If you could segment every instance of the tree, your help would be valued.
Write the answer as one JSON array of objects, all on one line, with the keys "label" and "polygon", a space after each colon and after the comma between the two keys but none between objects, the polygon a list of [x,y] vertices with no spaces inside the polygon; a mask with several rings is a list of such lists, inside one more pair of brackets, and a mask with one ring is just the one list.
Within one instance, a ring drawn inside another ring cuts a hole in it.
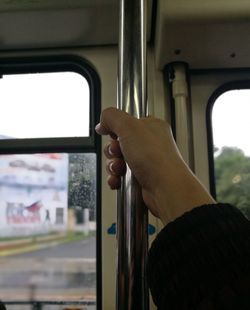
[{"label": "tree", "polygon": [[220,202],[229,203],[236,206],[240,208],[245,215],[250,218],[250,158],[244,155],[243,151],[237,148],[229,147],[223,147],[221,152],[215,159],[215,176],[216,184],[217,200]]},{"label": "tree", "polygon": [[96,204],[96,154],[69,154],[69,185],[68,200],[69,208],[76,208],[81,209],[88,208],[94,212]]}]

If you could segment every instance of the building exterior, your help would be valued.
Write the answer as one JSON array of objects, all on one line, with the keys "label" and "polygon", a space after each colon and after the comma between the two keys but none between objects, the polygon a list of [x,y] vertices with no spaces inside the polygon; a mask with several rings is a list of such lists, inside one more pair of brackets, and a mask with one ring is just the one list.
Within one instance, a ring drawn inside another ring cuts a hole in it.
[{"label": "building exterior", "polygon": [[28,155],[0,155],[0,232],[1,236],[19,236],[46,233],[50,231],[61,231],[67,229],[68,195],[68,154],[30,154]]}]

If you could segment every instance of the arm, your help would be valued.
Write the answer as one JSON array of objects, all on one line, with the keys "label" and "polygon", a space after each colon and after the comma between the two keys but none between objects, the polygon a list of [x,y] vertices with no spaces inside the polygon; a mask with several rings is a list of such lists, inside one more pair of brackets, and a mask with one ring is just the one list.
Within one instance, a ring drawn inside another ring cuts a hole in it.
[{"label": "arm", "polygon": [[226,204],[204,205],[185,214],[166,226],[160,233],[151,247],[148,258],[148,280],[154,302],[159,309],[181,310],[192,309],[205,310],[228,309],[250,309],[250,226],[249,222],[238,209]]},{"label": "arm", "polygon": [[112,189],[119,188],[121,175],[125,174],[125,161],[132,171],[142,188],[142,194],[145,203],[153,215],[157,216],[165,225],[187,212],[200,205],[205,204],[214,203],[214,200],[184,162],[174,141],[170,127],[167,123],[161,120],[153,118],[136,119],[123,112],[113,108],[110,108],[103,111],[100,122],[96,127],[96,131],[100,134],[108,134],[113,138],[106,146],[104,151],[109,160],[107,164],[107,169],[109,173],[108,183]]},{"label": "arm", "polygon": [[[96,129],[99,134],[109,134],[112,138],[105,148],[105,154],[108,159],[107,170],[109,174],[108,183],[112,189],[119,188],[121,176],[125,173],[125,162],[128,164],[142,188],[143,199],[150,211],[166,225],[155,241],[149,253],[148,266],[148,280],[154,300],[159,309],[206,309],[231,309],[226,306],[241,302],[241,295],[245,298],[249,289],[248,282],[243,280],[248,274],[248,268],[250,260],[250,244],[249,240],[250,232],[249,223],[237,209],[227,205],[216,205],[214,200],[184,162],[175,144],[169,125],[162,121],[152,118],[147,118],[138,120],[123,112],[110,108],[102,113],[101,120]],[[245,309],[240,307],[234,309]]]}]

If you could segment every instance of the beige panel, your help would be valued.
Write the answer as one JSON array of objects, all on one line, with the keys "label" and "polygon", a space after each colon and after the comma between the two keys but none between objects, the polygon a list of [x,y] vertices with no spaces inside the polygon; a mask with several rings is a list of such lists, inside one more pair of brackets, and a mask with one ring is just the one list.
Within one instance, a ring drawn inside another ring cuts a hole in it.
[{"label": "beige panel", "polygon": [[[26,0],[15,0],[13,1],[0,1],[0,50],[49,48],[91,46],[97,46],[117,44],[118,40],[119,16],[119,1],[113,0],[51,0],[36,0],[32,1]],[[148,0],[148,39],[150,39],[151,33],[152,0]]]},{"label": "beige panel", "polygon": [[204,21],[212,22],[217,21],[221,22],[233,19],[234,20],[239,20],[243,21],[248,19],[250,15],[250,2],[246,0],[219,0],[211,0],[206,2],[198,0],[160,0],[161,4],[161,9],[165,17],[169,22],[174,21],[184,21],[183,20],[192,22],[197,21],[206,22]]},{"label": "beige panel", "polygon": [[250,25],[250,2],[243,0],[236,1],[230,0],[211,1],[183,0],[159,0],[158,5],[156,35],[156,63],[159,68],[163,68],[165,64],[175,61],[183,61],[189,63],[191,68],[213,68],[242,67],[250,65],[250,61],[249,57],[250,49],[249,31]]},{"label": "beige panel", "polygon": [[69,0],[71,1],[65,0],[32,0],[34,1],[26,0],[10,0],[12,1],[6,0],[2,0],[0,4],[0,12],[4,12],[9,11],[7,12],[16,11],[29,11],[33,10],[33,11],[57,9],[57,10],[61,9],[78,8],[86,8],[93,7],[97,8],[103,6],[113,4],[115,3],[115,0]]},{"label": "beige panel", "polygon": [[[106,160],[104,156],[102,156],[102,240],[102,265],[103,287],[103,309],[115,309],[115,296],[116,288],[115,290],[116,268],[116,240],[115,235],[108,235],[107,230],[111,225],[112,223],[116,222],[116,192],[109,189],[106,182]],[[117,70],[117,62],[116,49],[105,49],[85,50],[81,54],[89,60],[95,67],[100,76],[102,91],[102,109],[112,106],[116,106],[116,92]],[[109,139],[105,137],[102,142],[104,146]]]},{"label": "beige panel", "polygon": [[[152,48],[149,48],[147,57],[148,63],[147,73],[148,75],[147,81],[148,83],[148,115],[153,116],[163,119],[165,119],[164,91],[164,88],[162,76],[162,72],[155,69],[155,63],[154,52]],[[149,223],[153,225],[156,229],[156,233],[149,237],[149,248],[155,238],[157,233],[162,229],[161,222],[154,217],[150,212],[149,214]],[[153,302],[150,295],[150,310],[156,310],[156,307]]]}]

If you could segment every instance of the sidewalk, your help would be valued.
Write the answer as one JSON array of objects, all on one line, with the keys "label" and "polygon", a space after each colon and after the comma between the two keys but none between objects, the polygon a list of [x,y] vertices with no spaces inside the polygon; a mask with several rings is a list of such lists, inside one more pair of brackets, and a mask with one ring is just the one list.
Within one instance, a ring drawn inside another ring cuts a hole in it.
[{"label": "sidewalk", "polygon": [[16,240],[12,240],[0,241],[0,257],[19,254],[22,253],[36,250],[47,247],[54,246],[60,243],[67,242],[68,240],[68,235],[64,233],[59,233],[57,234],[40,236],[28,237],[24,239]]}]

